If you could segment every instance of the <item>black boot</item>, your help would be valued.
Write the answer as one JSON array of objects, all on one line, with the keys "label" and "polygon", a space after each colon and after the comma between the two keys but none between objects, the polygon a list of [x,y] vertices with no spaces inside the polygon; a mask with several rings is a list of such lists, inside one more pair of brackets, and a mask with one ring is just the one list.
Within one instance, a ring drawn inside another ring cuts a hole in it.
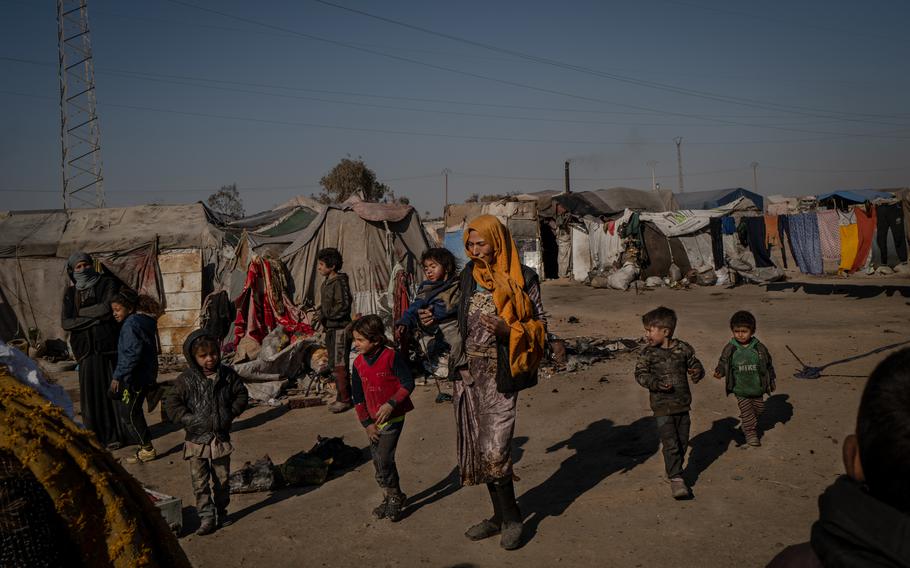
[{"label": "black boot", "polygon": [[523,529],[522,518],[515,495],[514,483],[511,477],[496,480],[497,492],[500,502],[502,515],[501,536],[500,546],[507,550],[512,550],[516,549],[521,545]]},{"label": "black boot", "polygon": [[494,513],[492,517],[472,526],[466,531],[465,536],[473,541],[485,539],[500,533],[502,521],[502,514],[501,505],[496,484],[491,482],[486,484],[489,492]]}]

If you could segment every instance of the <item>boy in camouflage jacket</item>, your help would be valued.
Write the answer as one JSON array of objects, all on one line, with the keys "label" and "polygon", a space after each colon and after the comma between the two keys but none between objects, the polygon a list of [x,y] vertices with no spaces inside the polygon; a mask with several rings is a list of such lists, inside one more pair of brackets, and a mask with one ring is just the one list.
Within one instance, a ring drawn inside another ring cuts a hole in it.
[{"label": "boy in camouflage jacket", "polygon": [[645,314],[642,319],[648,344],[641,352],[635,368],[635,380],[650,391],[650,404],[657,423],[667,475],[670,480],[672,494],[675,499],[683,499],[690,496],[690,491],[682,476],[684,459],[688,443],[691,423],[689,413],[692,398],[688,380],[697,383],[705,374],[702,364],[696,357],[694,350],[688,343],[673,337],[677,321],[675,311],[664,307],[660,307]]}]

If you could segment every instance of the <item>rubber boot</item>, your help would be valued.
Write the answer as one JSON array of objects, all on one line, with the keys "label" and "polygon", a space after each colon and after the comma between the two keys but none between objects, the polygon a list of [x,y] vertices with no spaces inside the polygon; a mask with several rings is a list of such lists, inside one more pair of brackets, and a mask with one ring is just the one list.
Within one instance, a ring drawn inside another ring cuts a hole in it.
[{"label": "rubber boot", "polygon": [[522,516],[515,496],[514,483],[511,477],[499,479],[496,483],[502,514],[501,537],[500,546],[507,550],[513,550],[518,548],[522,543],[522,537],[523,529]]},{"label": "rubber boot", "polygon": [[493,515],[490,519],[486,519],[472,526],[465,532],[465,536],[472,541],[476,541],[485,539],[500,533],[502,521],[502,508],[498,493],[497,485],[491,482],[486,484],[489,492],[491,501],[493,508]]},{"label": "rubber boot", "polygon": [[333,413],[340,413],[348,410],[353,407],[351,400],[350,385],[350,379],[344,365],[337,365],[334,370],[336,390],[336,401],[329,405],[329,411]]}]

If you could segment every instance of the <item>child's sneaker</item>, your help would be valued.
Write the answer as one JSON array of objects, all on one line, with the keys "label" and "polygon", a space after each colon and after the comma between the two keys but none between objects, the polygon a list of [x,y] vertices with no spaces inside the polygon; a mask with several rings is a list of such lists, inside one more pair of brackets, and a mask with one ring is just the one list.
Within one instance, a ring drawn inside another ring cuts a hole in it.
[{"label": "child's sneaker", "polygon": [[691,495],[688,487],[683,479],[679,477],[670,479],[671,487],[671,491],[673,498],[678,500],[687,498]]},{"label": "child's sneaker", "polygon": [[403,493],[399,493],[396,495],[392,495],[388,497],[388,501],[386,509],[386,517],[393,522],[397,522],[401,520],[403,510],[405,505],[406,497]]},{"label": "child's sneaker", "polygon": [[382,519],[387,517],[388,512],[389,496],[385,495],[380,505],[373,509],[372,514],[377,519]]},{"label": "child's sneaker", "polygon": [[130,456],[125,459],[126,463],[131,464],[144,463],[152,461],[158,457],[155,448],[147,449],[140,448],[134,456]]},{"label": "child's sneaker", "polygon": [[231,525],[233,521],[229,518],[227,510],[219,510],[217,513],[217,522],[216,524],[217,528],[227,527]]}]

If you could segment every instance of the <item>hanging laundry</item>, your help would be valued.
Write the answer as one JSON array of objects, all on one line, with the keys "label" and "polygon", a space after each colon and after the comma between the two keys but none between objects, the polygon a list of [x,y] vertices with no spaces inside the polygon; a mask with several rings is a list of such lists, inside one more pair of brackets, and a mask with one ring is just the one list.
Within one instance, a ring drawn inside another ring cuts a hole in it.
[{"label": "hanging laundry", "polygon": [[781,240],[779,236],[778,225],[778,215],[764,215],[765,228],[766,244],[770,246],[781,246]]},{"label": "hanging laundry", "polygon": [[766,234],[766,227],[764,217],[745,217],[744,219],[747,236],[748,244],[754,256],[756,267],[773,267],[774,265],[770,257],[770,253],[767,247]]},{"label": "hanging laundry", "polygon": [[819,228],[821,247],[823,259],[834,261],[841,259],[841,248],[839,224],[839,217],[836,210],[823,210],[817,212],[817,216]]},{"label": "hanging laundry", "polygon": [[722,218],[722,224],[723,234],[728,235],[733,235],[736,231],[736,223],[733,217],[729,216]]},{"label": "hanging laundry", "polygon": [[789,216],[789,234],[794,257],[803,273],[819,275],[823,273],[823,264],[817,217],[815,213],[803,213]]},{"label": "hanging laundry", "polygon": [[614,235],[615,233],[616,224],[615,220],[609,220],[607,224],[607,231],[610,236]]},{"label": "hanging laundry", "polygon": [[[788,220],[787,215],[782,214],[778,216],[778,234],[781,245],[780,246],[783,264],[785,268],[788,268],[787,253],[787,240],[784,233],[788,233]],[[792,254],[792,243],[791,246],[791,256]]]},{"label": "hanging laundry", "polygon": [[840,261],[838,273],[842,274],[851,270],[856,256],[859,243],[857,225],[855,223],[847,225],[839,225],[840,243]]},{"label": "hanging laundry", "polygon": [[858,207],[854,210],[856,215],[859,244],[852,268],[853,272],[863,269],[870,262],[872,246],[877,223],[875,210],[875,206],[869,206],[868,210],[863,207]]},{"label": "hanging laundry", "polygon": [[878,205],[876,212],[877,218],[877,238],[878,246],[881,252],[881,264],[888,265],[888,232],[890,231],[895,247],[895,251],[900,262],[908,261],[907,243],[903,213],[901,204]]},{"label": "hanging laundry", "polygon": [[722,223],[721,218],[714,217],[709,220],[709,228],[712,244],[712,251],[715,269],[720,269],[725,265],[723,244],[722,237]]}]

